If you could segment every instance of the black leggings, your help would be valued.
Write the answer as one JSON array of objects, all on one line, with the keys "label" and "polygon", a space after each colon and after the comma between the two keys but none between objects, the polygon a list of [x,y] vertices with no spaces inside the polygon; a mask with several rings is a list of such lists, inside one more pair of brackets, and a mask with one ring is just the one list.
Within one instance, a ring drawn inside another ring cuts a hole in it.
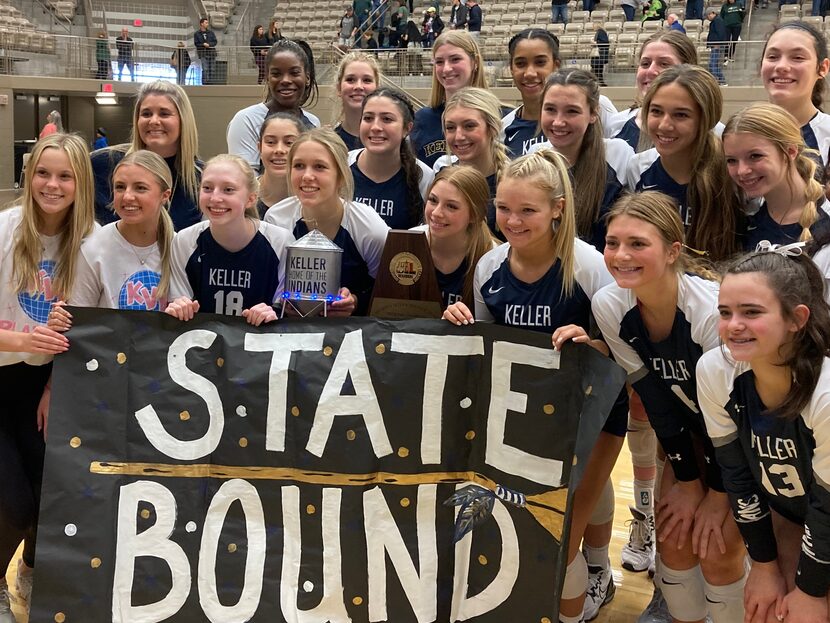
[{"label": "black leggings", "polygon": [[22,363],[0,367],[0,388],[3,398],[0,402],[0,569],[5,572],[20,542],[25,539],[23,555],[24,562],[30,566],[34,565],[35,543],[45,448],[42,433],[37,430],[37,409],[45,385],[51,373],[52,365],[32,366]]}]

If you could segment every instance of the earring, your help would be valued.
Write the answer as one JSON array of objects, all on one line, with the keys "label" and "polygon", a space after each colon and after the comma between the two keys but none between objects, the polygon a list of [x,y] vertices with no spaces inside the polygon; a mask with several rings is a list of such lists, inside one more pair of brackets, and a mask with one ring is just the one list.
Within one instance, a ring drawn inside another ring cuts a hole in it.
[{"label": "earring", "polygon": [[553,219],[551,223],[552,230],[555,235],[557,233],[560,223],[561,219]]}]

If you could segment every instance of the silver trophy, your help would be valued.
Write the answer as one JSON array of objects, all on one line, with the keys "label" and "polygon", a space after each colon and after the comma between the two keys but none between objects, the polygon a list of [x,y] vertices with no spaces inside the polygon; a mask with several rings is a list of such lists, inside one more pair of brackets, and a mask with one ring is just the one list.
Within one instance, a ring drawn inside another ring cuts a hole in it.
[{"label": "silver trophy", "polygon": [[343,250],[318,230],[314,229],[287,248],[287,263],[285,289],[282,295],[283,303],[281,315],[285,315],[286,308],[290,306],[302,317],[314,314],[322,306],[323,316],[327,315],[327,304],[340,299],[339,293]]}]

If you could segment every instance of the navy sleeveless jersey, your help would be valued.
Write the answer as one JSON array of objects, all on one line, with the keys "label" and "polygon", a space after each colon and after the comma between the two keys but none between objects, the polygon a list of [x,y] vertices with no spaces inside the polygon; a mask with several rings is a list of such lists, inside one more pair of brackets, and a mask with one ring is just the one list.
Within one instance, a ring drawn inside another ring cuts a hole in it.
[{"label": "navy sleeveless jersey", "polygon": [[416,158],[422,161],[431,167],[439,157],[447,153],[446,143],[443,130],[442,116],[444,111],[444,103],[435,109],[427,106],[415,112],[414,125],[409,137]]},{"label": "navy sleeveless jersey", "polygon": [[692,208],[688,206],[687,193],[688,185],[676,182],[666,171],[662,165],[657,149],[650,149],[635,155],[630,162],[626,176],[627,185],[636,192],[655,190],[670,196],[678,203],[681,220],[686,228],[690,227],[692,216]]},{"label": "navy sleeveless jersey", "polygon": [[341,124],[338,124],[334,129],[335,133],[342,139],[346,146],[348,151],[362,148],[363,145],[359,137],[351,134],[345,130]]},{"label": "navy sleeveless jersey", "polygon": [[535,120],[526,120],[521,117],[523,106],[509,112],[502,120],[502,132],[504,136],[504,143],[512,159],[529,153],[532,146],[547,141],[544,135],[539,129],[539,122]]}]

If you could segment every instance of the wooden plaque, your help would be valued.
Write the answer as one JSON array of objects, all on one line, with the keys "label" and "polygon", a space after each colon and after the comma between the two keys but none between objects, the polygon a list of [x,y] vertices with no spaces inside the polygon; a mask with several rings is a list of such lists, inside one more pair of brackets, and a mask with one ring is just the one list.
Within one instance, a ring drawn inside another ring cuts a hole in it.
[{"label": "wooden plaque", "polygon": [[426,234],[422,231],[400,230],[391,230],[388,234],[373,291],[369,316],[392,319],[420,318],[440,318],[443,312],[441,292],[439,288]]}]

